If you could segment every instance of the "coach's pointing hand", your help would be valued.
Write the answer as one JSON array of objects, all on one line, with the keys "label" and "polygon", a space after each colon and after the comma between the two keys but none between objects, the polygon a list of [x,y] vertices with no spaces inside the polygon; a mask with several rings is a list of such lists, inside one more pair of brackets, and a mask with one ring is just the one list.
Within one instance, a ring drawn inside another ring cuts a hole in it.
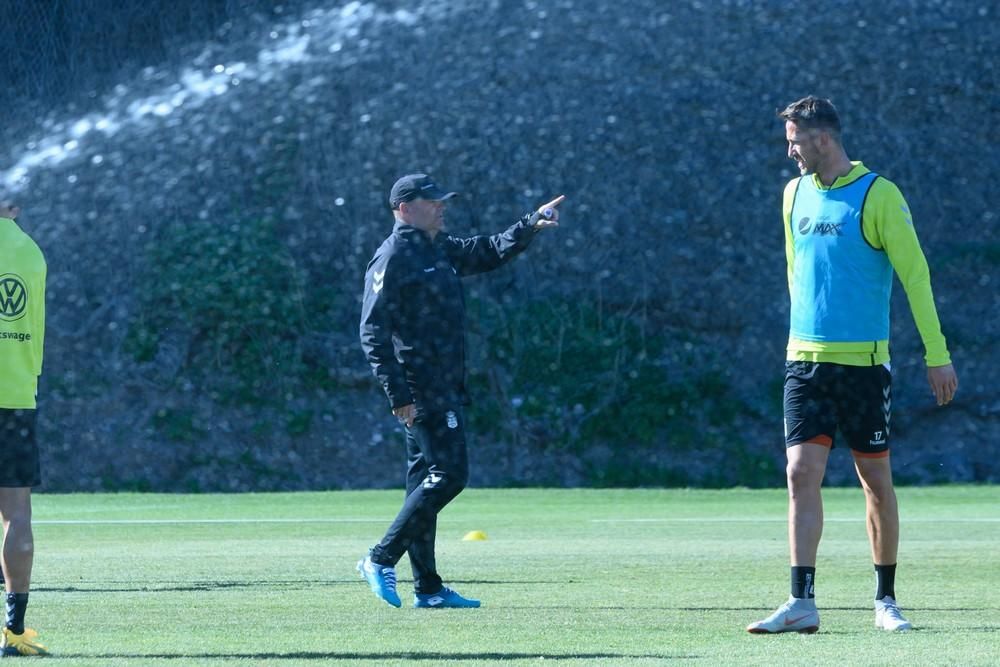
[{"label": "coach's pointing hand", "polygon": [[564,194],[557,197],[537,210],[538,215],[538,219],[535,225],[535,229],[540,229],[558,226],[558,222],[559,212],[557,208],[565,199]]}]

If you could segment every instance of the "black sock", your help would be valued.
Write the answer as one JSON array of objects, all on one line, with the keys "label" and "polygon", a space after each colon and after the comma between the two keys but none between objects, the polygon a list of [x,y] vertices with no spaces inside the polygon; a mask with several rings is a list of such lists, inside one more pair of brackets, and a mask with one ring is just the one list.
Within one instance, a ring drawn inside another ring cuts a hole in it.
[{"label": "black sock", "polygon": [[886,565],[876,565],[874,566],[876,574],[876,590],[875,599],[880,600],[887,596],[895,598],[894,583],[896,564]]},{"label": "black sock", "polygon": [[814,598],[814,593],[815,567],[799,566],[791,566],[791,595],[796,598]]},{"label": "black sock", "polygon": [[24,630],[24,618],[29,597],[29,593],[7,593],[6,598],[7,618],[6,623],[6,627],[16,634],[23,634]]}]

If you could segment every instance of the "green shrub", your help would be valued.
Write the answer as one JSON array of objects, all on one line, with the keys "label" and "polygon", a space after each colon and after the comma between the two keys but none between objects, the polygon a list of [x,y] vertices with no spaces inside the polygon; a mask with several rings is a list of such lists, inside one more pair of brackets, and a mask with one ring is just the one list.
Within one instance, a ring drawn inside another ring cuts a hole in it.
[{"label": "green shrub", "polygon": [[149,247],[148,269],[137,289],[138,301],[127,340],[127,347],[139,361],[155,361],[166,334],[174,333],[188,344],[179,375],[195,380],[223,400],[239,403],[281,404],[289,386],[295,384],[303,373],[299,339],[304,326],[303,281],[294,261],[283,246],[272,223],[259,221],[224,227],[206,223],[178,223],[167,227]]},{"label": "green shrub", "polygon": [[[745,442],[738,426],[738,417],[753,414],[752,408],[735,395],[722,371],[726,366],[710,344],[682,331],[650,332],[640,312],[603,310],[587,301],[558,302],[541,300],[508,307],[501,304],[471,300],[470,309],[471,340],[470,385],[474,398],[469,414],[473,429],[485,437],[526,447],[562,450],[582,455],[582,472],[588,486],[759,486],[772,483],[777,471],[771,454]],[[594,447],[608,447],[613,455],[592,460],[585,455]]]},{"label": "green shrub", "polygon": [[206,432],[195,423],[194,415],[188,410],[161,408],[153,415],[152,422],[154,426],[170,440],[177,442],[195,442]]},{"label": "green shrub", "polygon": [[472,361],[472,382],[477,398],[484,401],[483,409],[472,412],[482,427],[503,428],[512,423],[541,425],[548,444],[571,448],[595,443],[652,444],[667,432],[676,447],[697,446],[700,428],[728,425],[741,407],[703,350],[697,353],[690,340],[648,334],[635,312],[603,312],[591,304],[540,301],[509,309],[497,304],[475,303],[477,327],[483,331],[481,357]]}]

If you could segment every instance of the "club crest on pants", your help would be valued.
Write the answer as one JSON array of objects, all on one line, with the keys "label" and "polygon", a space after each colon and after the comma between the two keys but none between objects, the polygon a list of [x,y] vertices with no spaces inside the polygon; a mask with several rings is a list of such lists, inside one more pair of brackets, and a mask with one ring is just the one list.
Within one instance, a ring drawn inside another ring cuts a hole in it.
[{"label": "club crest on pants", "polygon": [[446,424],[449,429],[456,429],[458,426],[458,421],[456,413],[453,411],[448,411],[446,414]]}]

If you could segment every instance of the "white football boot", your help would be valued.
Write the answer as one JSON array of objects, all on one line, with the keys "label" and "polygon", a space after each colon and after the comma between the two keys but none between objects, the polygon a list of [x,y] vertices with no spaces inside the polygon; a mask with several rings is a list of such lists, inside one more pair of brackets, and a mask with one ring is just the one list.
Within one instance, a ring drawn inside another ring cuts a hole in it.
[{"label": "white football boot", "polygon": [[908,620],[904,618],[898,605],[894,598],[890,596],[886,596],[881,600],[875,600],[875,626],[880,629],[888,631],[905,631],[911,629],[912,625]]},{"label": "white football boot", "polygon": [[749,633],[768,634],[785,632],[814,633],[819,630],[819,617],[814,598],[804,599],[789,597],[789,599],[767,618],[753,623],[746,627]]}]

